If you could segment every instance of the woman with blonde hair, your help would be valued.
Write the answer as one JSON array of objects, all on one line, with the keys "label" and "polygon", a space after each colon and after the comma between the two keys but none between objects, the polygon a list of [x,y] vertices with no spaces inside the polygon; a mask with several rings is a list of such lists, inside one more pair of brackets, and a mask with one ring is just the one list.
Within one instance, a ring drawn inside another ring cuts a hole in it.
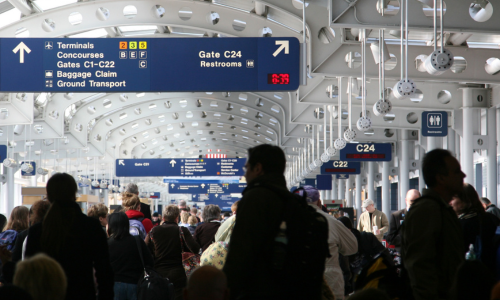
[{"label": "woman with blonde hair", "polygon": [[67,281],[64,271],[57,261],[42,253],[17,263],[16,270],[13,281],[14,285],[22,288],[32,296],[34,300],[64,300],[66,295]]},{"label": "woman with blonde hair", "polygon": [[181,221],[179,225],[179,226],[188,227],[189,225],[188,220],[190,216],[190,213],[186,211],[181,211],[180,217]]},{"label": "woman with blonde hair", "polygon": [[13,230],[19,233],[20,232],[25,230],[28,229],[29,225],[29,210],[27,207],[23,206],[16,206],[12,211],[10,217],[8,221],[6,230]]},{"label": "woman with blonde hair", "polygon": [[[137,220],[143,225],[146,236],[150,232],[153,227],[152,221],[144,216],[144,214],[140,211],[141,207],[141,203],[139,197],[135,194],[127,192],[122,193],[122,202],[123,210],[129,219],[132,227],[136,226],[132,220]],[[138,230],[141,231],[140,227]]]}]

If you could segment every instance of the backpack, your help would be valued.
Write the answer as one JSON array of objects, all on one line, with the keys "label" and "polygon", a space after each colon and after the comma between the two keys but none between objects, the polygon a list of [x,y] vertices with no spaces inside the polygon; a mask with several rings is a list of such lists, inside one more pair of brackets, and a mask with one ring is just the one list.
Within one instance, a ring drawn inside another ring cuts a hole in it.
[{"label": "backpack", "polygon": [[6,249],[10,251],[12,251],[14,247],[15,242],[18,233],[14,230],[7,230],[1,233],[0,234],[0,245],[7,245]]},{"label": "backpack", "polygon": [[[307,204],[305,195],[300,196],[274,186],[263,183],[258,183],[250,188],[263,187],[270,190],[284,201],[280,227],[273,230],[277,232],[271,252],[273,264],[273,273],[285,290],[291,293],[303,292],[304,295],[293,294],[294,299],[320,299],[326,259],[330,256],[328,242],[328,223],[325,217],[319,213],[311,206]],[[289,287],[299,287],[293,290]]]},{"label": "backpack", "polygon": [[132,236],[139,236],[142,238],[141,239],[145,240],[147,235],[146,231],[142,223],[142,220],[144,220],[144,218],[139,218],[137,219],[129,219],[130,228],[129,231]]},{"label": "backpack", "polygon": [[151,300],[156,299],[173,300],[175,295],[174,294],[174,289],[173,285],[168,278],[163,278],[157,273],[153,270],[145,266],[143,258],[142,248],[139,239],[135,238],[140,257],[144,270],[144,276],[139,279],[137,286],[137,300]]}]

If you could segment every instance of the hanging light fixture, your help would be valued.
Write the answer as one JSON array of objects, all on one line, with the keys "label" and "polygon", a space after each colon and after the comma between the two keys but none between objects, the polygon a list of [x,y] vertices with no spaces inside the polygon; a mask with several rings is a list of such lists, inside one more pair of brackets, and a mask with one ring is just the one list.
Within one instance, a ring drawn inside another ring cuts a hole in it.
[{"label": "hanging light fixture", "polygon": [[434,50],[427,58],[424,62],[424,66],[428,73],[432,75],[441,75],[446,71],[450,69],[454,62],[454,57],[452,53],[448,50],[444,48],[443,21],[443,0],[440,0],[440,28],[441,42],[440,49],[437,48],[437,0],[434,0]]},{"label": "hanging light fixture", "polygon": [[361,131],[365,131],[371,128],[371,120],[367,117],[366,108],[366,31],[367,30],[363,29],[362,46],[362,115],[359,120],[358,118],[357,124],[357,128]]},{"label": "hanging light fixture", "polygon": [[[350,91],[348,93],[348,122],[349,128],[345,131],[344,132],[344,138],[345,140],[350,142],[355,140],[356,136],[356,132],[352,129],[352,95]],[[352,77],[349,77],[349,81],[348,86],[350,86],[353,79]]]},{"label": "hanging light fixture", "polygon": [[[323,116],[324,121],[323,126],[323,135],[324,147],[324,151],[321,155],[321,161],[324,163],[328,162],[330,159],[330,157],[327,150],[327,123],[326,119],[327,113],[327,107],[328,106],[324,105],[323,109],[324,113]],[[331,126],[330,129],[332,129]]]},{"label": "hanging light fixture", "polygon": [[[383,58],[386,50],[383,47],[379,53],[379,57],[379,94],[381,99],[377,101],[374,105],[373,109],[373,113],[377,116],[384,115],[390,112],[392,108],[392,103],[386,98],[385,93],[385,61]],[[379,39],[383,44],[384,38],[384,34],[383,30],[379,30]]]},{"label": "hanging light fixture", "polygon": [[393,94],[396,99],[402,100],[408,98],[415,93],[416,87],[415,83],[410,79],[408,79],[408,0],[401,0],[401,29],[400,44],[401,68],[400,81],[396,83],[393,89]]},{"label": "hanging light fixture", "polygon": [[342,77],[339,77],[339,86],[338,107],[338,111],[337,115],[338,121],[338,138],[335,140],[334,145],[335,149],[339,150],[344,149],[347,143],[342,137],[342,122],[341,124],[342,118],[342,100]]},{"label": "hanging light fixture", "polygon": [[330,158],[336,155],[337,151],[334,147],[333,138],[333,105],[329,105],[328,108],[328,109],[330,113],[330,136],[329,138],[330,144],[326,151]]}]

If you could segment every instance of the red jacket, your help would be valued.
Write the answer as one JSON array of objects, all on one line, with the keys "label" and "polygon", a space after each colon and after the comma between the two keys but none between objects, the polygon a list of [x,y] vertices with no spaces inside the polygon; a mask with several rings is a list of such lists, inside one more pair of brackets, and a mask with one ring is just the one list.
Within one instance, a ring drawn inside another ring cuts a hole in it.
[{"label": "red jacket", "polygon": [[142,223],[146,231],[146,233],[149,233],[153,227],[152,221],[150,219],[146,218],[144,218],[144,215],[142,212],[135,210],[132,209],[125,212],[125,213],[129,219],[134,219],[143,218]]}]

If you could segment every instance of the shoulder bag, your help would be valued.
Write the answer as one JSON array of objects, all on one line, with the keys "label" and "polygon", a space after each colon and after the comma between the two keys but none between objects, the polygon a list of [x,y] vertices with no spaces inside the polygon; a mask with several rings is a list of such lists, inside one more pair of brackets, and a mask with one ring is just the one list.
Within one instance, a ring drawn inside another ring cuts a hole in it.
[{"label": "shoulder bag", "polygon": [[226,229],[222,235],[224,238],[211,244],[201,255],[201,266],[210,265],[222,270],[228,253],[228,242],[232,233],[236,220],[234,220],[232,224]]},{"label": "shoulder bag", "polygon": [[[179,227],[179,233],[182,251],[182,263],[187,277],[198,267],[200,266],[200,259],[199,255],[197,255],[190,249],[188,244],[185,239],[182,227]],[[187,247],[189,251],[190,252],[186,252],[184,248],[185,243]]]}]

